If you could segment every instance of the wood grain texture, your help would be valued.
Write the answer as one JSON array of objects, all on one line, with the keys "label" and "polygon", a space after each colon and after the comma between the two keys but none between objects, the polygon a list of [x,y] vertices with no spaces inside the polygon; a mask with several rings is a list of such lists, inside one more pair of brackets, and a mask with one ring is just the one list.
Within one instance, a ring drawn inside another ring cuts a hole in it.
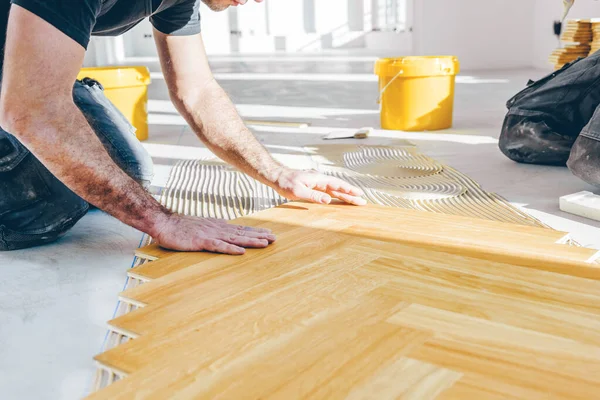
[{"label": "wood grain texture", "polygon": [[242,258],[204,253],[173,253],[150,247],[140,251],[158,259],[133,269],[130,275],[139,276],[147,283],[121,293],[122,299],[142,307],[109,322],[112,328],[137,338],[96,356],[97,363],[127,377],[90,396],[94,399],[167,398],[196,399],[296,399],[507,399],[592,399],[600,392],[600,268],[588,262],[594,251],[556,243],[565,234],[546,229],[379,206],[354,207],[338,205],[325,206],[291,203],[234,221],[271,228],[279,235],[276,243],[264,250],[250,250]]}]

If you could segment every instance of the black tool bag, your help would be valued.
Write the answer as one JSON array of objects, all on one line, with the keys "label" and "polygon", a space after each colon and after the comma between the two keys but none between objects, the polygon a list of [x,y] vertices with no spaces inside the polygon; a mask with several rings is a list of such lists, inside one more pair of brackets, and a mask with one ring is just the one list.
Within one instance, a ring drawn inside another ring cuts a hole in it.
[{"label": "black tool bag", "polygon": [[536,81],[529,81],[528,86],[507,102],[508,112],[505,119],[500,138],[500,148],[506,156],[518,162],[553,165],[565,165],[573,144],[584,127],[592,117],[600,102],[600,51],[589,57],[579,59]]}]

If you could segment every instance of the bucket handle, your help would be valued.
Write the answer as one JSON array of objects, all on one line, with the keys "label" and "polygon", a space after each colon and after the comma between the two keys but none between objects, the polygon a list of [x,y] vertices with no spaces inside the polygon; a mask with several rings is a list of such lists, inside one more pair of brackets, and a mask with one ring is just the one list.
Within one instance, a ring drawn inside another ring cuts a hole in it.
[{"label": "bucket handle", "polygon": [[[398,73],[380,90],[378,99],[377,100],[377,104],[381,104],[381,100],[384,93],[387,89],[398,77],[404,73],[402,69],[398,71]],[[447,75],[451,73],[452,69],[450,67],[446,67],[441,71],[446,74],[448,74]]]},{"label": "bucket handle", "polygon": [[403,74],[404,71],[401,69],[384,87],[380,90],[378,99],[377,100],[377,104],[381,104],[381,100],[384,93],[387,89],[399,76]]}]

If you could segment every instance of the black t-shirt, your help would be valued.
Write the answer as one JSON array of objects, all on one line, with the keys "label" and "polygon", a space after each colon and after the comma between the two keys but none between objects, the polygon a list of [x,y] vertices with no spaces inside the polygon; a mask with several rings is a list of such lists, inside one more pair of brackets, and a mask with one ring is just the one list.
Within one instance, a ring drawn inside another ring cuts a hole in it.
[{"label": "black t-shirt", "polygon": [[106,36],[114,36],[119,35],[131,29],[145,18],[149,17],[152,24],[157,30],[166,34],[177,35],[192,35],[200,32],[199,0],[0,0],[0,44],[4,47],[8,16],[11,2],[28,10],[48,22],[87,49],[91,35]]}]

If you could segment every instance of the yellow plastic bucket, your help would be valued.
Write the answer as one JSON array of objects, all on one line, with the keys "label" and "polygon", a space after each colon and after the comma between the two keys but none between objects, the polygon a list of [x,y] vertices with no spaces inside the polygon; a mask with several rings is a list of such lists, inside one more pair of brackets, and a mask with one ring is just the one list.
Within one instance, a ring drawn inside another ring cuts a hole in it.
[{"label": "yellow plastic bucket", "polygon": [[457,58],[452,56],[409,56],[411,57],[389,58],[379,59],[375,65],[375,72],[379,77],[381,125],[382,129],[412,131],[438,130],[452,127],[454,101],[455,77],[459,72],[459,63]]},{"label": "yellow plastic bucket", "polygon": [[82,79],[86,77],[96,80],[102,84],[106,96],[122,113],[136,129],[136,137],[140,140],[144,140],[148,139],[148,115],[147,111],[148,93],[148,86],[150,83],[150,74],[147,68],[142,66],[129,66],[125,67],[107,67],[85,68],[81,69],[77,79]]}]

